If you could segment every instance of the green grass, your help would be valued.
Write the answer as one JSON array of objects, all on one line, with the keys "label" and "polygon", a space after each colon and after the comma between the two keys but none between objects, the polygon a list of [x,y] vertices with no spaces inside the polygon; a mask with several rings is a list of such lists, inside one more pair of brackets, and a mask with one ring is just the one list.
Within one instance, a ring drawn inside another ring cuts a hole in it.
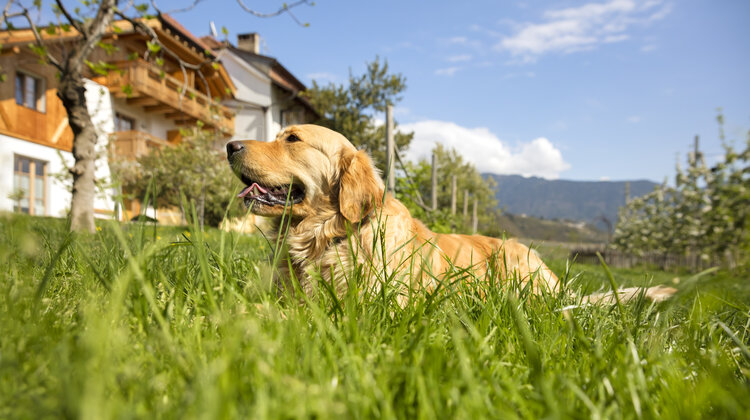
[{"label": "green grass", "polygon": [[[515,287],[445,289],[402,309],[386,294],[363,296],[352,293],[339,302],[322,293],[320,298],[303,302],[277,299],[271,287],[268,244],[260,237],[242,237],[217,231],[103,223],[95,236],[68,237],[63,221],[0,214],[0,418],[341,418],[750,418],[749,292],[746,275],[713,272],[700,276],[680,275],[679,296],[660,306],[641,301],[619,306],[594,306],[561,310],[577,302],[570,293],[535,297]],[[607,287],[610,281],[601,267],[580,265],[570,269],[566,284],[578,295]],[[672,283],[675,274],[613,270],[617,285]],[[566,262],[557,258],[549,263],[558,274],[566,272]]]}]

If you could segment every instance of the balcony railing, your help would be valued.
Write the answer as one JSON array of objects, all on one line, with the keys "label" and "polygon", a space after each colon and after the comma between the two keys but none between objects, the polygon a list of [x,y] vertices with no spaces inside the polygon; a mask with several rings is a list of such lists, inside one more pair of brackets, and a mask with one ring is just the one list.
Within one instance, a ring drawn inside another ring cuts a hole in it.
[{"label": "balcony railing", "polygon": [[[234,116],[231,111],[204,94],[187,86],[182,82],[175,78],[165,74],[158,68],[142,60],[133,61],[113,63],[119,70],[110,71],[107,76],[107,85],[113,94],[126,97],[131,100],[153,108],[164,107],[171,109],[165,116],[174,120],[178,123],[188,124],[198,119],[210,127],[214,127],[229,135],[234,132]],[[152,98],[151,103],[138,98]]]},{"label": "balcony railing", "polygon": [[133,130],[127,131],[116,132],[112,134],[112,141],[114,145],[114,150],[115,156],[127,159],[135,159],[143,155],[147,154],[156,149],[171,145],[167,141],[143,132]]}]

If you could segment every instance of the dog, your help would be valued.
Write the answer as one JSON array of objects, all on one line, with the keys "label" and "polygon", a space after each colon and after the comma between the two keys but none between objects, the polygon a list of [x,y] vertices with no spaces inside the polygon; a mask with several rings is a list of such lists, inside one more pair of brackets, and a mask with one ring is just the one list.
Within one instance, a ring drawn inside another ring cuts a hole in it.
[{"label": "dog", "polygon": [[[277,282],[279,289],[296,290],[295,279],[302,293],[314,295],[319,281],[326,281],[339,296],[346,292],[350,273],[357,267],[365,267],[365,287],[378,292],[385,278],[395,279],[399,303],[405,306],[411,293],[434,291],[444,279],[459,270],[473,273],[462,276],[463,281],[484,281],[488,278],[514,279],[535,293],[559,291],[559,279],[544,263],[536,253],[514,239],[503,240],[479,235],[442,234],[432,232],[420,221],[412,217],[406,206],[385,190],[381,177],[367,153],[357,149],[342,135],[325,127],[314,125],[293,125],[282,130],[273,141],[232,141],[226,144],[228,160],[233,171],[245,185],[239,196],[255,215],[268,217],[278,242],[285,241],[290,264],[282,260],[279,268],[282,273]],[[487,275],[490,270],[498,275]]]}]

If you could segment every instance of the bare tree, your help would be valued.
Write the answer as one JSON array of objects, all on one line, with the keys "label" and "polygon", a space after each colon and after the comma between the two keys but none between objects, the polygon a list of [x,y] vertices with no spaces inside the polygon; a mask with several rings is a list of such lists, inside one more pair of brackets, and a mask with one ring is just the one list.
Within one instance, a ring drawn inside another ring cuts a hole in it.
[{"label": "bare tree", "polygon": [[[32,16],[32,12],[41,12],[42,1],[35,0],[29,5],[20,0],[8,0],[3,12],[3,21],[9,31],[14,29],[14,22],[20,21],[32,31],[35,40],[33,48],[42,59],[57,70],[59,78],[58,95],[67,113],[69,124],[74,136],[72,151],[75,162],[70,169],[73,179],[70,218],[70,230],[75,231],[94,232],[95,165],[98,134],[89,112],[85,95],[85,75],[91,65],[88,59],[111,29],[114,19],[128,20],[135,29],[144,33],[151,38],[151,42],[177,61],[184,72],[186,68],[194,69],[202,77],[201,68],[204,63],[198,65],[187,63],[163,46],[154,32],[144,21],[152,14],[162,14],[155,1],[151,0],[151,6],[135,5],[133,0],[126,1],[114,0],[94,0],[83,3],[72,10],[64,5],[62,0],[55,0],[51,8],[57,18],[57,24],[50,24],[52,34],[72,31],[76,36],[70,37],[65,49],[50,50],[43,38],[38,24]],[[287,13],[299,24],[305,26],[291,13],[291,9],[304,4],[313,5],[307,0],[302,0],[289,4],[284,3],[278,10],[270,13],[261,13],[247,6],[242,0],[238,0],[239,7],[257,17],[272,17]],[[194,0],[191,4],[177,11],[189,11],[204,0]]]}]

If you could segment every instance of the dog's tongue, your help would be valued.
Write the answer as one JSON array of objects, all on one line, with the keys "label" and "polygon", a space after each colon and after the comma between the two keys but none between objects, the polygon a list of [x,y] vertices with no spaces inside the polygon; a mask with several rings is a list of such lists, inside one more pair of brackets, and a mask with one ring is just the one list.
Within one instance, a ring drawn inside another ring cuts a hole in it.
[{"label": "dog's tongue", "polygon": [[256,183],[253,183],[252,185],[245,188],[242,192],[238,194],[237,198],[242,198],[251,193],[254,188],[257,188],[257,190],[266,195],[267,191],[267,190]]}]

